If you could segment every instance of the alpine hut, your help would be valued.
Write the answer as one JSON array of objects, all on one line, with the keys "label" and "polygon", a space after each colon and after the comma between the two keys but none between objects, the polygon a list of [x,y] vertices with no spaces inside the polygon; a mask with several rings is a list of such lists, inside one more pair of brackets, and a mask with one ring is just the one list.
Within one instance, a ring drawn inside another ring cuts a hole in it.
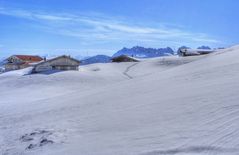
[{"label": "alpine hut", "polygon": [[65,70],[63,71],[70,70],[78,70],[79,64],[80,66],[80,61],[69,56],[64,55],[62,56],[61,56],[51,59],[48,60],[44,59],[45,60],[37,64],[35,64],[32,72],[35,73],[47,71],[52,70]]},{"label": "alpine hut", "polygon": [[10,56],[10,57],[6,59],[5,67],[5,71],[8,71],[21,69],[26,68],[30,66],[32,66],[33,63],[37,63],[43,60],[40,56],[28,55],[14,55]]},{"label": "alpine hut", "polygon": [[209,54],[213,52],[214,52],[214,50],[208,49],[180,49],[179,51],[179,55],[184,57],[187,56],[193,56],[202,55]]},{"label": "alpine hut", "polygon": [[125,55],[120,55],[122,56],[114,57],[111,59],[113,63],[114,62],[139,62],[139,60],[138,60],[133,57],[132,57]]}]

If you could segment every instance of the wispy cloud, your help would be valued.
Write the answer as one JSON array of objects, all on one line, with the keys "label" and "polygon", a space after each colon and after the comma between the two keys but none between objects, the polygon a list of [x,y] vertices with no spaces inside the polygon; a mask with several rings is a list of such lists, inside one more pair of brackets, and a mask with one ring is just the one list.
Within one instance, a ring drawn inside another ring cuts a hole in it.
[{"label": "wispy cloud", "polygon": [[176,44],[181,44],[185,42],[192,42],[200,44],[213,44],[221,42],[208,35],[203,33],[191,32],[187,31],[180,27],[164,26],[155,23],[150,26],[145,26],[145,23],[136,24],[128,19],[119,18],[115,17],[110,17],[100,14],[93,13],[89,14],[82,14],[52,13],[40,11],[32,11],[17,9],[14,10],[10,9],[0,8],[0,14],[3,15],[10,16],[27,20],[32,20],[38,22],[38,27],[48,32],[56,34],[61,35],[80,38],[86,42],[93,41],[100,41],[105,42],[120,41],[143,42],[152,42],[156,43],[161,41],[168,42]]},{"label": "wispy cloud", "polygon": [[36,12],[24,10],[17,9],[13,10],[10,9],[0,8],[0,14],[5,15],[21,18],[23,18],[33,20],[38,20],[55,21],[67,21],[72,19],[70,18],[69,18],[61,16],[50,15],[46,13],[40,12]]}]

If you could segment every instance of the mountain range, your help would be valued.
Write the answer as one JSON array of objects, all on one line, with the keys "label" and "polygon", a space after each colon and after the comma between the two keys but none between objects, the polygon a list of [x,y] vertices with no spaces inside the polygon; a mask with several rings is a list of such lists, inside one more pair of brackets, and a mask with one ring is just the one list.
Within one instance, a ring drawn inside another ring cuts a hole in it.
[{"label": "mountain range", "polygon": [[107,63],[111,62],[111,57],[110,56],[102,55],[97,55],[95,56],[81,60],[81,65],[86,65],[96,63]]},{"label": "mountain range", "polygon": [[[114,57],[116,57],[122,55],[126,55],[135,57],[140,58],[148,58],[164,56],[173,55],[174,53],[174,51],[170,48],[169,47],[165,48],[153,49],[155,48],[146,48],[138,46],[136,46],[132,48],[124,48],[116,52],[112,57],[105,55],[98,55],[90,57],[84,58],[86,59],[81,59],[81,64],[84,65],[96,63],[107,63],[111,62],[111,58]],[[80,58],[75,57],[78,59]]]},{"label": "mountain range", "polygon": [[147,58],[158,57],[163,56],[174,55],[174,51],[169,47],[156,49],[157,48],[146,48],[138,46],[136,46],[132,48],[124,48],[120,50],[113,55],[113,57],[116,57],[122,55],[126,55],[135,57],[140,58]]}]

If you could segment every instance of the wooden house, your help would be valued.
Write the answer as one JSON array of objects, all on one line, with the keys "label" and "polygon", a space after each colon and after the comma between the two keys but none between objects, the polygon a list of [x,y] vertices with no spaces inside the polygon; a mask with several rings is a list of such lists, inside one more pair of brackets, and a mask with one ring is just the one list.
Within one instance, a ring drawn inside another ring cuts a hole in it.
[{"label": "wooden house", "polygon": [[188,56],[193,56],[202,55],[209,54],[213,52],[214,52],[214,50],[206,49],[180,49],[179,54],[181,56],[185,56],[183,57]]},{"label": "wooden house", "polygon": [[75,59],[70,57],[70,56],[62,55],[64,56],[60,56],[52,59],[46,60],[43,61],[39,63],[34,65],[33,72],[34,73],[42,72],[46,71],[55,70],[78,70],[79,64],[80,66],[80,61],[79,61]]},{"label": "wooden house", "polygon": [[7,62],[5,64],[5,71],[8,71],[21,69],[31,66],[32,63],[36,63],[39,62],[43,60],[42,58],[38,56],[28,55],[13,55],[7,59],[6,60]]},{"label": "wooden house", "polygon": [[132,57],[125,55],[120,55],[122,56],[115,57],[111,59],[113,63],[114,62],[138,62],[140,61]]}]

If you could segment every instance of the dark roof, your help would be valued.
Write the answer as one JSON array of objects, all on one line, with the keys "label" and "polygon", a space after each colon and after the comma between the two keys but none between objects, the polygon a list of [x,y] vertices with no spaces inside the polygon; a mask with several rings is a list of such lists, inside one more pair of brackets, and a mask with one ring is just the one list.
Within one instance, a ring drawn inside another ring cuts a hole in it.
[{"label": "dark roof", "polygon": [[112,60],[111,58],[112,62],[138,62],[140,61],[135,58],[125,55],[120,55],[120,56],[112,58]]},{"label": "dark roof", "polygon": [[39,56],[27,55],[14,55],[14,56],[23,61],[37,62],[44,60]]}]

